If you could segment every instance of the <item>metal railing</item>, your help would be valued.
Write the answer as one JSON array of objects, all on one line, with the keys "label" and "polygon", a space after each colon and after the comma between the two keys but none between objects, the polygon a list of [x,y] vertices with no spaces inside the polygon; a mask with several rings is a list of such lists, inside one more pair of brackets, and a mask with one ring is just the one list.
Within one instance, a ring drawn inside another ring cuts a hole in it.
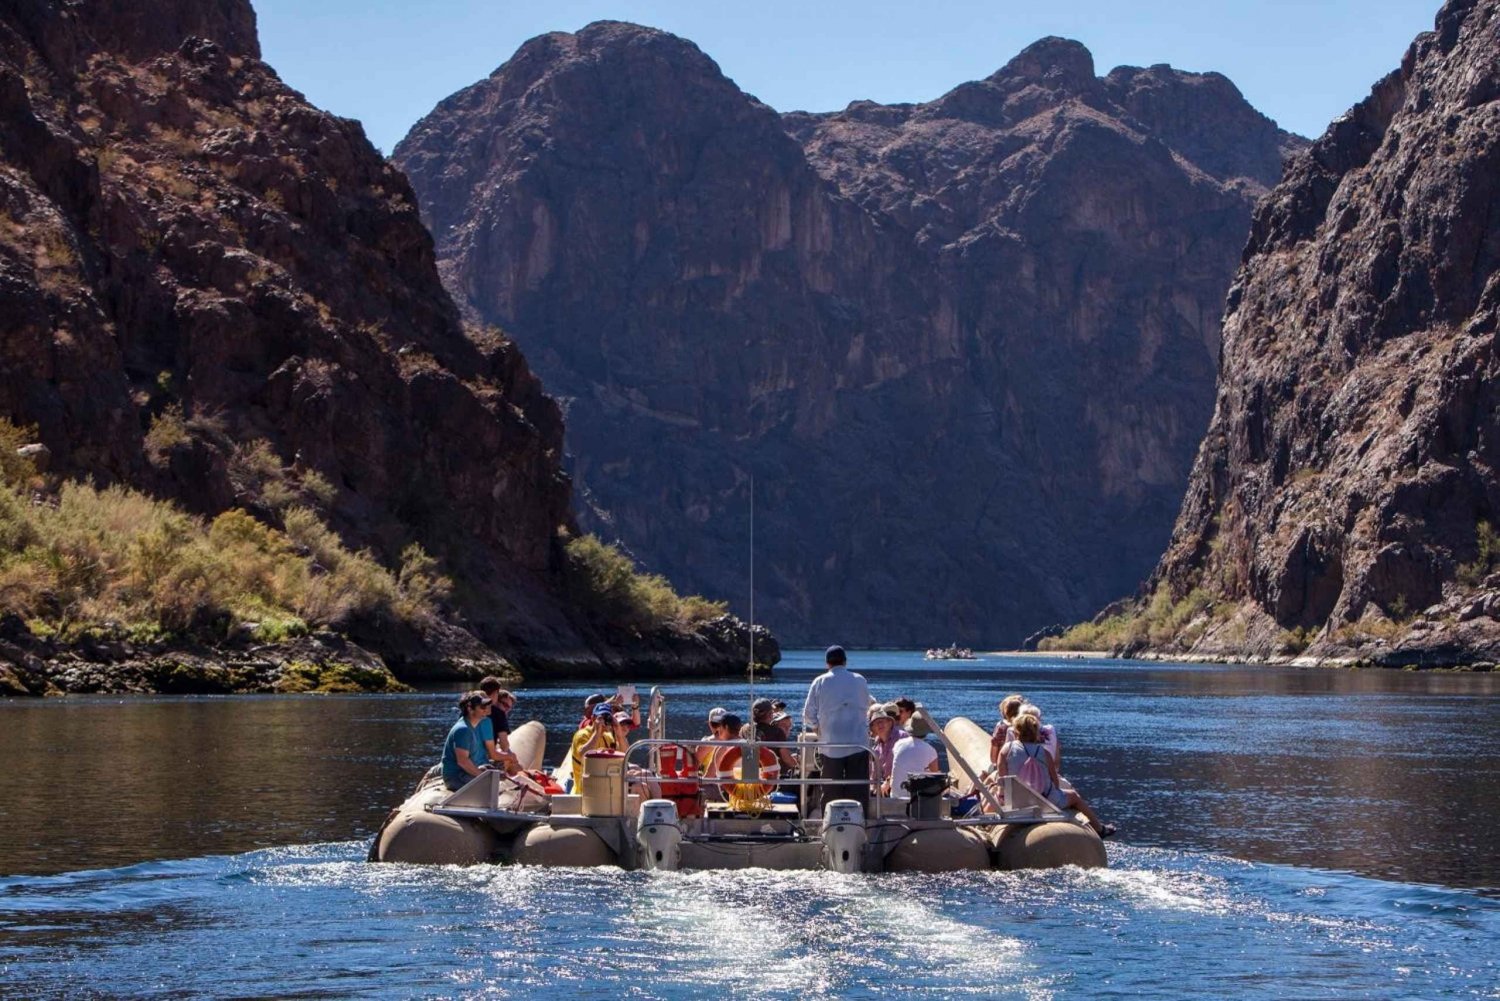
[{"label": "metal railing", "polygon": [[[664,738],[642,740],[631,743],[624,753],[622,790],[628,790],[631,759],[639,750],[657,752],[666,745],[678,748],[693,761],[693,774],[668,776],[646,769],[646,780],[717,787],[734,786],[748,783],[797,787],[799,796],[799,811],[804,818],[807,813],[806,794],[808,788],[819,786],[841,786],[858,785],[860,780],[808,778],[809,752],[824,752],[831,749],[844,750],[850,753],[871,752],[866,744],[818,743],[807,741],[706,740],[677,740]],[[742,762],[752,760],[756,762],[756,778],[730,777],[711,777],[700,774],[696,748],[740,748]],[[759,753],[760,748],[798,750],[799,776],[793,777],[759,778]],[[620,806],[623,813],[628,791],[623,791]],[[867,781],[873,785],[876,778],[872,775]],[[659,754],[653,754],[652,760],[659,761]]]}]

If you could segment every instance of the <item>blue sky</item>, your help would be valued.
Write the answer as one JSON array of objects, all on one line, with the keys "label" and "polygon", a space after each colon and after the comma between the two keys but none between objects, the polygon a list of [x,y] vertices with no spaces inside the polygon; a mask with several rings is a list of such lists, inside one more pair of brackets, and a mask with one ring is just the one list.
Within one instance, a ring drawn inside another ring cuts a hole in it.
[{"label": "blue sky", "polygon": [[1075,38],[1091,48],[1099,74],[1117,65],[1168,63],[1181,69],[1222,72],[1237,84],[1253,105],[1289,130],[1317,137],[1332,119],[1365,96],[1375,80],[1396,67],[1414,35],[1431,27],[1438,0],[1211,0],[1197,5],[1176,0],[1027,0],[758,0],[754,3],[725,0],[407,0],[253,0],[259,18],[264,58],[318,106],[362,121],[372,141],[386,152],[439,100],[490,73],[530,37],[552,30],[573,31],[599,18],[632,21],[671,31],[697,43],[740,87],[778,110],[835,110],[858,98],[890,102],[931,100],[963,81],[986,77],[1027,44],[1048,34]]}]

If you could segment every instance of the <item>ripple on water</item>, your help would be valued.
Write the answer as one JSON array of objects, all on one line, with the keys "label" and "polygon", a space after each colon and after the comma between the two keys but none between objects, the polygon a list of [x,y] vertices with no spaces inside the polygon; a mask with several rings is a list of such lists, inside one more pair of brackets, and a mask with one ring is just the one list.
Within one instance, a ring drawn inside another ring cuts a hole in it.
[{"label": "ripple on water", "polygon": [[1384,995],[1500,997],[1492,943],[1500,939],[1500,903],[1474,894],[1162,849],[1113,846],[1110,870],[877,876],[755,870],[662,874],[524,867],[428,867],[365,864],[363,843],[345,842],[0,882],[0,983],[25,984],[27,994],[62,994],[78,983],[106,983],[128,995],[251,994],[343,996],[648,997],[1061,997],[1080,993],[1259,997]]}]

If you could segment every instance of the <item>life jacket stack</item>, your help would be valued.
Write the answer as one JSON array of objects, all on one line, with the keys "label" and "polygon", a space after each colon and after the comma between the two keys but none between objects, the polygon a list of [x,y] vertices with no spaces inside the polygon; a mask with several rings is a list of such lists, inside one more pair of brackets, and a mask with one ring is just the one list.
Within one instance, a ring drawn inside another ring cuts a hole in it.
[{"label": "life jacket stack", "polygon": [[698,780],[698,762],[696,756],[683,745],[667,744],[659,748],[659,772],[661,797],[672,800],[676,804],[679,818],[685,818],[702,816],[702,802],[701,787]]}]

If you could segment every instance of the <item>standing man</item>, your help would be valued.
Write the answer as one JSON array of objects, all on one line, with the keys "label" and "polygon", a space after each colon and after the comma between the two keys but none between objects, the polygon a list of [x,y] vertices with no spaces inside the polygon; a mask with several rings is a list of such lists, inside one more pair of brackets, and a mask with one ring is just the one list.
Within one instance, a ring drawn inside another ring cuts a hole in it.
[{"label": "standing man", "polygon": [[816,733],[820,745],[817,758],[822,779],[846,779],[848,784],[813,787],[812,803],[815,809],[836,799],[854,799],[869,813],[869,763],[867,714],[870,701],[867,683],[863,676],[846,670],[847,659],[843,647],[835,645],[826,649],[825,660],[828,670],[812,681],[804,707],[804,730]]}]

